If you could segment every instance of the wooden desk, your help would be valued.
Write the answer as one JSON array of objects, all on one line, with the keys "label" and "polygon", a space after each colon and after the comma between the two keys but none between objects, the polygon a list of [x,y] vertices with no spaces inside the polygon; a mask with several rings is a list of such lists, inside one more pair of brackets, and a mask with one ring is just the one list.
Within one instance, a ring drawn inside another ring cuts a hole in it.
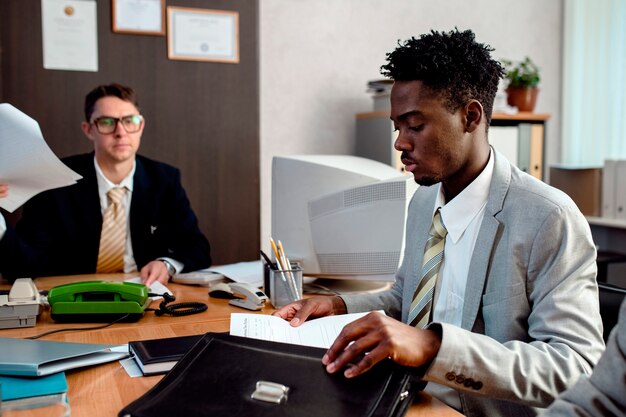
[{"label": "wooden desk", "polygon": [[[156,317],[153,312],[147,312],[141,320],[131,323],[117,323],[105,329],[82,331],[63,332],[46,336],[41,340],[50,340],[89,343],[125,344],[130,341],[229,331],[230,312],[250,312],[228,305],[228,300],[208,298],[206,287],[190,286],[171,283],[167,287],[175,294],[178,302],[198,301],[207,303],[209,307],[205,312],[188,316],[176,317],[166,316]],[[71,415],[77,417],[115,417],[122,408],[142,395],[155,385],[163,376],[131,378],[116,360],[115,362],[66,372],[69,388],[68,394],[71,408]],[[38,318],[36,326],[31,328],[11,329],[0,330],[0,337],[27,337],[62,328],[73,327],[93,327],[91,323],[83,324],[54,323],[51,319],[48,311],[44,311]],[[412,417],[435,416],[462,416],[457,412],[425,393],[421,393],[406,415]],[[35,279],[35,283],[40,290],[49,289],[56,285],[72,282],[98,279],[113,280],[121,280],[132,276],[122,274],[111,275],[84,275],[68,277],[52,277]],[[266,307],[258,314],[270,314],[274,309]],[[5,284],[2,289],[9,289]]]}]

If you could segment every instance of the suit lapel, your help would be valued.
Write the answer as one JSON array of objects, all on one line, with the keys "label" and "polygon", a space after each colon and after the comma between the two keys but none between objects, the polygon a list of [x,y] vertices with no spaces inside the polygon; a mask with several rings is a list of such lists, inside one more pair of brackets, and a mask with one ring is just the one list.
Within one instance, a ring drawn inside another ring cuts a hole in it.
[{"label": "suit lapel", "polygon": [[85,225],[90,230],[80,231],[87,236],[94,236],[93,243],[97,249],[99,245],[101,228],[102,224],[102,215],[96,175],[94,163],[94,153],[89,153],[84,159],[84,163],[79,172],[83,177],[76,185],[80,190],[72,195],[79,201],[76,201],[77,207],[84,207],[82,215],[87,219],[84,223],[78,222]]},{"label": "suit lapel", "polygon": [[77,228],[70,233],[73,234],[79,234],[86,236],[87,244],[80,256],[84,256],[89,258],[88,264],[93,267],[94,272],[95,271],[97,260],[102,222],[102,215],[94,162],[94,153],[92,152],[83,156],[69,167],[84,177],[68,189],[67,199],[63,209],[66,215],[72,216],[71,224]]},{"label": "suit lapel", "polygon": [[143,234],[141,228],[150,220],[143,217],[150,211],[147,210],[151,200],[149,190],[150,186],[150,182],[144,167],[140,159],[137,156],[135,172],[133,179],[133,189],[131,201],[130,218],[130,227],[133,246],[137,246],[134,243]]},{"label": "suit lapel", "polygon": [[462,329],[472,330],[476,320],[481,303],[491,259],[501,226],[497,216],[502,209],[505,197],[509,189],[511,178],[511,167],[507,160],[500,154],[492,148],[495,160],[495,165],[484,216],[478,236],[469,269],[463,310]]}]

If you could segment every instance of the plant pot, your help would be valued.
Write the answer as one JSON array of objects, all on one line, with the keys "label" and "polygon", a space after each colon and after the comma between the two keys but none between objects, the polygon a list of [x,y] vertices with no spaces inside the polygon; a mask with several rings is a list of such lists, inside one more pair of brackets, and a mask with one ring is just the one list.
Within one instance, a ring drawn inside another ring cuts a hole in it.
[{"label": "plant pot", "polygon": [[538,92],[538,88],[534,87],[509,87],[506,89],[507,95],[507,103],[511,106],[517,107],[519,112],[532,112],[535,108]]}]

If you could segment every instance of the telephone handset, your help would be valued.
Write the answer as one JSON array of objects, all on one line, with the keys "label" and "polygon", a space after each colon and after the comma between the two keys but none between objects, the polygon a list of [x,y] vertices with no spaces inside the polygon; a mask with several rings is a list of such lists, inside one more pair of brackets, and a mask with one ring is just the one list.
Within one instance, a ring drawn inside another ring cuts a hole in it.
[{"label": "telephone handset", "polygon": [[39,305],[40,296],[36,287],[32,279],[30,278],[18,278],[14,283],[9,293],[8,297],[8,301],[10,302],[22,304],[31,304],[34,302]]},{"label": "telephone handset", "polygon": [[41,305],[41,301],[39,293],[32,279],[30,278],[18,278],[14,283],[8,295],[6,294],[0,295],[0,328],[8,328],[31,327],[35,326],[36,318],[40,311]]},{"label": "telephone handset", "polygon": [[144,311],[151,303],[147,286],[137,283],[117,281],[86,281],[56,286],[49,291],[48,299],[51,309],[51,317],[58,321],[70,321],[93,322],[110,321],[122,318],[126,320],[136,320],[143,316]]}]

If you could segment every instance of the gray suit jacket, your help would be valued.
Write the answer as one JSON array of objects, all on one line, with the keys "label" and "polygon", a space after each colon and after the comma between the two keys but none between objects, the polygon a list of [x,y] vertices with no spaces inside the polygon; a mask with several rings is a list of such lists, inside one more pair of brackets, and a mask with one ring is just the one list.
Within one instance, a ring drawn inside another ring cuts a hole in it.
[{"label": "gray suit jacket", "polygon": [[[442,342],[440,352],[424,374],[425,380],[445,385],[459,391],[464,414],[468,416],[535,415],[537,410],[531,407],[546,407],[564,390],[574,383],[581,374],[589,373],[604,349],[596,279],[596,252],[588,223],[575,204],[568,196],[512,166],[502,155],[495,151],[495,165],[485,212],[469,269],[461,329],[441,322]],[[343,297],[349,312],[383,309],[390,315],[406,323],[410,304],[418,280],[427,234],[431,224],[437,187],[419,187],[410,204],[407,222],[405,255],[392,289],[384,293]]]},{"label": "gray suit jacket", "polygon": [[626,416],[626,298],[622,303],[620,310],[620,315],[618,323],[612,331],[607,343],[607,349],[601,357],[590,378],[582,375],[578,382],[551,405],[545,413],[541,414],[542,417],[607,416]]}]

